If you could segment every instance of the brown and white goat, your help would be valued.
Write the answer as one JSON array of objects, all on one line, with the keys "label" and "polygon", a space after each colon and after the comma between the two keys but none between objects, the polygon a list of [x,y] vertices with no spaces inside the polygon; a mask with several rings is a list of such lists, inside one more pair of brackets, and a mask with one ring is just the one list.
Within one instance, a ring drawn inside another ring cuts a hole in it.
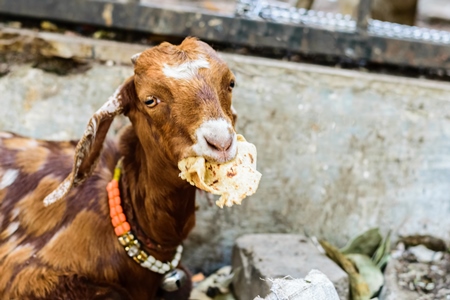
[{"label": "brown and white goat", "polygon": [[[134,57],[134,74],[90,120],[85,134],[79,142],[53,142],[27,138],[10,133],[0,133],[0,299],[156,299],[162,275],[143,268],[129,257],[118,241],[111,223],[106,188],[118,160],[123,156],[123,173],[119,185],[125,213],[146,251],[160,261],[171,261],[177,248],[195,225],[195,188],[179,178],[178,161],[189,156],[203,156],[212,161],[223,162],[233,159],[236,154],[236,138],[231,101],[235,78],[225,63],[207,44],[189,37],[178,47],[165,42]],[[131,123],[120,136],[118,143],[104,141],[113,117],[121,113],[128,117]],[[176,299],[187,299],[188,293],[171,295]],[[47,204],[55,203],[44,207],[44,197]]]}]

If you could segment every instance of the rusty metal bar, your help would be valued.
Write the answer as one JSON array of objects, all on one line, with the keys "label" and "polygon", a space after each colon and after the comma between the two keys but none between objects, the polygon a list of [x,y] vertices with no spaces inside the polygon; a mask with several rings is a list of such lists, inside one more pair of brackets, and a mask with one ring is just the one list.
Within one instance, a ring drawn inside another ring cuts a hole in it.
[{"label": "rusty metal bar", "polygon": [[[367,19],[367,9],[370,5],[370,0],[362,0],[359,17],[357,22],[345,18],[329,17],[324,13],[308,11],[303,13],[298,11],[281,11],[271,15],[261,9],[257,16],[250,17],[222,14],[185,7],[176,9],[140,3],[82,0],[0,0],[0,14],[14,15],[24,17],[88,24],[175,37],[196,36],[206,41],[226,43],[243,46],[283,50],[291,53],[314,54],[349,58],[355,61],[361,60],[387,64],[426,68],[450,69],[450,35],[438,32],[376,21]],[[278,17],[283,17],[285,21],[278,21]]]}]

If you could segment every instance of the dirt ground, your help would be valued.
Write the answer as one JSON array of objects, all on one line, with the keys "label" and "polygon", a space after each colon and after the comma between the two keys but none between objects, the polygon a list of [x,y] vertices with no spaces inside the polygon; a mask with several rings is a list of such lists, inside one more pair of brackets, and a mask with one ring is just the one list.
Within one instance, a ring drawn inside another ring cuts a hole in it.
[{"label": "dirt ground", "polygon": [[435,252],[431,260],[432,261],[425,261],[411,251],[400,251],[402,250],[394,252],[393,256],[399,262],[396,265],[397,283],[400,288],[407,291],[415,292],[416,295],[415,300],[446,300],[450,299],[450,252]]}]

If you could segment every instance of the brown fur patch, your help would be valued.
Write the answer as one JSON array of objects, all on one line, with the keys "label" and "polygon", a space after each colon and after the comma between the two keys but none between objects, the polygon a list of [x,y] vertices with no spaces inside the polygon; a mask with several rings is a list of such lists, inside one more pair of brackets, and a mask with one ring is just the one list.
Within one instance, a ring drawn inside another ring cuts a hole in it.
[{"label": "brown fur patch", "polygon": [[0,204],[1,204],[6,194],[6,190],[2,189],[4,190],[0,190]]},{"label": "brown fur patch", "polygon": [[[14,236],[13,236],[6,242],[2,242],[2,244],[0,244],[0,261],[2,260],[18,246],[24,239],[24,237],[17,238]],[[1,267],[0,269],[1,271]]]},{"label": "brown fur patch", "polygon": [[33,139],[18,137],[12,137],[14,138],[5,139],[3,142],[6,148],[12,150],[25,150],[30,148],[34,148],[38,145],[38,141]]},{"label": "brown fur patch", "polygon": [[61,146],[62,147],[61,149],[62,153],[70,157],[73,157],[75,153],[75,147],[71,144],[67,142],[68,143],[62,143]]},{"label": "brown fur patch", "polygon": [[58,269],[66,269],[78,274],[92,274],[101,278],[102,274],[97,274],[97,264],[107,265],[109,263],[105,259],[110,261],[110,257],[104,255],[114,253],[115,249],[120,248],[119,244],[114,236],[112,225],[109,225],[109,219],[102,223],[97,214],[91,211],[83,211],[78,214],[70,225],[66,228],[61,229],[40,252],[38,256],[46,263],[51,265]]},{"label": "brown fur patch", "polygon": [[34,148],[30,148],[20,151],[16,155],[16,164],[21,168],[23,172],[30,174],[37,172],[40,168],[44,166],[45,163],[50,152],[47,148],[41,147],[36,147]]},{"label": "brown fur patch", "polygon": [[30,255],[30,249],[27,247],[23,247],[19,248],[17,247],[20,243],[23,238],[18,240],[14,238],[12,238],[7,242],[0,246],[0,268],[1,272],[0,281],[0,291],[3,291],[9,283],[11,276],[13,275],[14,267],[15,266],[28,259]]},{"label": "brown fur patch", "polygon": [[29,259],[34,253],[35,251],[34,247],[30,245],[25,245],[17,247],[6,257],[6,259],[2,262],[2,266],[14,265],[15,264],[17,265],[22,263]]},{"label": "brown fur patch", "polygon": [[[112,174],[111,170],[107,167],[102,167],[98,172],[99,177],[106,179],[104,180],[106,181],[100,180],[96,186],[96,187],[98,191],[98,198],[101,199],[107,199],[107,193],[105,183],[112,179]],[[104,201],[99,201],[99,203],[100,211],[101,215],[109,216],[110,212],[110,209],[107,201],[106,200]]]},{"label": "brown fur patch", "polygon": [[21,224],[28,234],[36,236],[39,236],[52,229],[60,223],[64,214],[66,207],[66,201],[60,201],[49,207],[44,207],[42,200],[59,185],[60,180],[47,176],[40,181],[36,189],[18,202],[17,206],[20,210],[19,219]]},{"label": "brown fur patch", "polygon": [[55,272],[50,270],[45,267],[39,267],[29,266],[20,271],[15,277],[11,285],[12,287],[10,293],[11,298],[23,299],[24,295],[32,295],[35,297],[41,297],[43,298],[54,289],[57,284],[59,280],[58,276]]},{"label": "brown fur patch", "polygon": [[[13,269],[11,268],[4,268],[4,266],[2,266],[2,273],[0,277],[0,291],[4,291],[6,288],[9,282],[11,277],[13,274]],[[0,298],[1,299],[9,299],[7,298]],[[3,294],[2,296],[4,296]]]}]

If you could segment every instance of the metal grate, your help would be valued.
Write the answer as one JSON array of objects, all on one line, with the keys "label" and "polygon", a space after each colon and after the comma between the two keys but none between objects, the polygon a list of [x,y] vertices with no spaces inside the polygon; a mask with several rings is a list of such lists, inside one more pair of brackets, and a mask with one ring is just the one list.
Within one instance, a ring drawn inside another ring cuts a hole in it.
[{"label": "metal grate", "polygon": [[[308,26],[340,31],[357,32],[357,21],[353,19],[350,15],[337,14],[311,10],[299,9],[292,7],[281,2],[269,2],[258,0],[237,0],[236,11],[236,16],[241,18],[258,19],[280,23],[300,24]],[[409,26],[375,20],[368,20],[367,33],[381,37],[420,40],[426,42],[430,42],[446,44],[450,44],[450,32],[430,29],[413,26]],[[366,3],[370,6],[370,1]]]}]

